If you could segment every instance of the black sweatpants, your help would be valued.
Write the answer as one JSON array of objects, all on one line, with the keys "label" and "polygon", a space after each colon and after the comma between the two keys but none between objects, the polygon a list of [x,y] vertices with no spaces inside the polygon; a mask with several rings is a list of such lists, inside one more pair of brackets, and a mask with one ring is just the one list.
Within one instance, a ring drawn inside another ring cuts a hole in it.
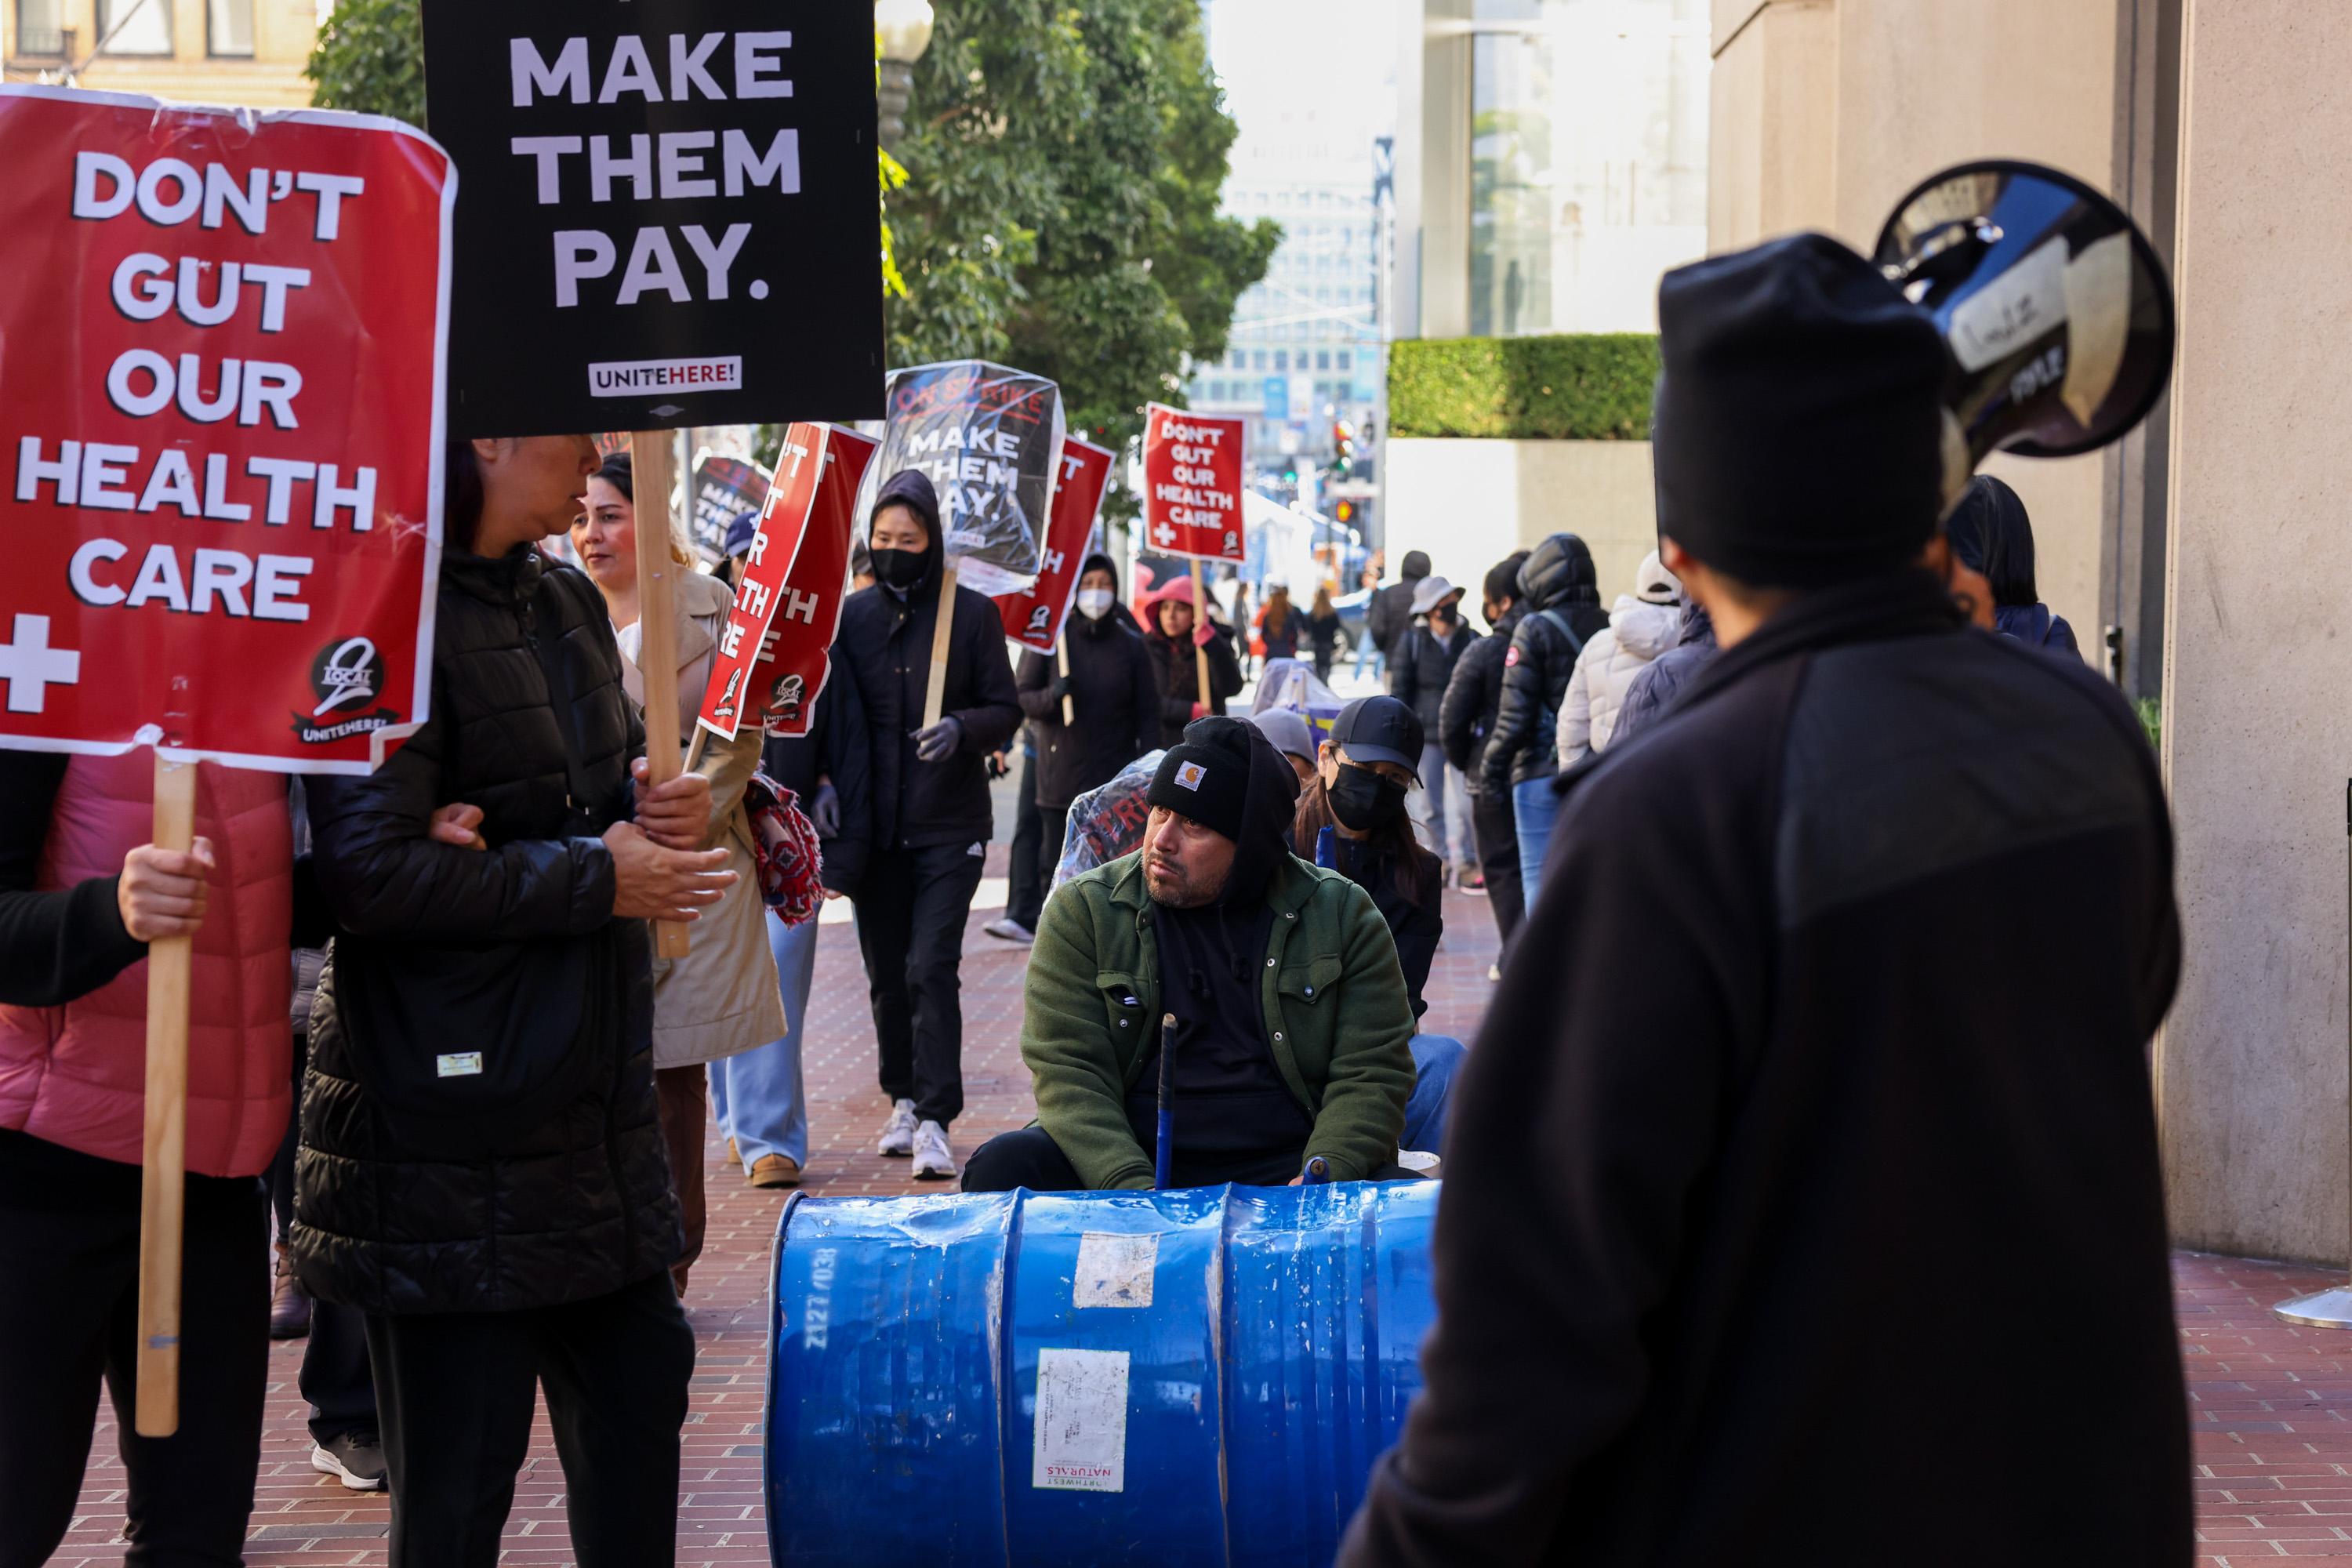
[{"label": "black sweatpants", "polygon": [[1023,757],[1013,837],[1010,843],[1006,917],[1034,932],[1040,917],[1045,889],[1038,871],[1044,839],[1041,810],[1036,802],[1036,764],[1034,753]]},{"label": "black sweatpants", "polygon": [[1525,905],[1514,808],[1507,794],[1497,801],[1473,795],[1471,804],[1473,831],[1490,907],[1506,949],[1525,915]]},{"label": "black sweatpants", "polygon": [[984,863],[977,844],[955,843],[887,851],[873,857],[854,899],[879,1049],[879,1086],[892,1100],[911,1099],[919,1119],[948,1126],[961,1110],[960,963],[964,930]]},{"label": "black sweatpants", "polygon": [[696,1347],[666,1269],[613,1293],[562,1305],[502,1312],[366,1316],[392,1498],[389,1568],[492,1568],[529,1445],[536,1384],[542,1385],[562,1472],[572,1552],[581,1568],[655,1568],[675,1563],[680,1447]]},{"label": "black sweatpants", "polygon": [[129,1476],[127,1563],[136,1568],[181,1568],[240,1563],[255,1495],[268,1374],[269,1289],[268,1205],[262,1184],[250,1176],[236,1182],[192,1180],[184,1228],[178,1430],[168,1438],[140,1437],[134,1428],[140,1215],[135,1183],[122,1200],[63,1212],[0,1204],[0,1568],[34,1568],[48,1560],[74,1517],[91,1447],[101,1381],[111,1397],[118,1424],[118,1449]]}]

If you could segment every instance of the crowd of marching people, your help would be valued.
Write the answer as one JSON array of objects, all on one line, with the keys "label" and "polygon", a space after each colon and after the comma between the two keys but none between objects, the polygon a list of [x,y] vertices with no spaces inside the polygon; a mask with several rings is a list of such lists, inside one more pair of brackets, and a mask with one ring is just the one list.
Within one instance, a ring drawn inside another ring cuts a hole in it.
[{"label": "crowd of marching people", "polygon": [[[203,766],[192,851],[150,846],[149,759],[0,752],[0,1568],[45,1562],[72,1518],[103,1383],[121,1418],[131,1562],[236,1562],[254,1500],[269,1334],[303,1334],[315,1467],[357,1489],[390,1486],[394,1565],[493,1563],[543,1388],[581,1563],[671,1562],[693,1338],[681,1310],[705,1231],[704,1137],[713,1120],[751,1185],[794,1186],[808,1155],[803,1044],[822,899],[852,900],[888,1110],[876,1149],[970,1192],[1402,1178],[1444,1156],[1450,1177],[1428,1386],[1345,1552],[1350,1563],[1535,1560],[1528,1542],[1591,1542],[1597,1561],[1727,1561],[1784,1488],[1759,1483],[1781,1384],[1738,1372],[1761,1334],[1861,1401],[1887,1373],[1802,1313],[1867,1296],[1863,1263],[1819,1242],[1816,1222],[1874,1227],[1893,1252],[1982,1237],[1945,1110],[2050,998],[2115,1049],[2042,1076],[2049,1115],[1971,1100],[1993,1145],[2091,1139],[2096,1168],[2032,1194],[2083,1212],[2022,1245],[2046,1258],[2095,1233],[2090,1259],[2139,1294],[2084,1364],[2130,1364],[2110,1404],[2117,1465],[2149,1477],[2178,1458],[2144,1277],[2162,1247],[2147,1131],[2124,1103],[2177,963],[2161,802],[2135,731],[2036,595],[2031,525],[2014,491],[1981,477],[1942,504],[1933,339],[1875,307],[1860,259],[1790,242],[1669,279],[1661,474],[1721,473],[1715,489],[1661,483],[1661,543],[1607,605],[1586,543],[1561,531],[1494,565],[1469,595],[1414,557],[1373,597],[1366,639],[1388,688],[1318,716],[1271,704],[1238,716],[1244,652],[1182,581],[1125,604],[1109,558],[1083,562],[1064,650],[1010,658],[995,604],[951,582],[933,488],[914,469],[881,480],[812,733],[712,743],[659,784],[647,748],[687,745],[731,595],[674,545],[680,732],[648,737],[637,505],[630,460],[573,436],[452,446],[429,721],[372,774],[309,780]],[[194,933],[179,1431],[133,1431],[145,944]],[[992,932],[1032,945],[1022,1037],[1038,1120],[958,1158],[950,1133],[962,1109],[961,950],[994,822],[989,784],[1024,732],[1013,896]],[[1883,457],[1789,516],[1790,457],[1717,380],[1778,344],[1746,268],[1772,279],[1824,344],[1902,369],[1860,420]],[[1486,893],[1508,953],[1487,1066],[1419,1024],[1451,886]],[[1130,770],[1148,774],[1139,841],[1052,889],[1072,809]],[[1276,589],[1255,621],[1266,656],[1328,666],[1339,636],[1327,589],[1303,612]],[[1896,973],[1933,990],[1956,953],[1982,952],[1991,911],[2003,963],[1970,964],[1972,1006],[1924,1026]],[[1899,801],[1829,763],[1864,752],[1888,775],[1946,757]],[[2037,900],[2014,900],[2001,854],[2037,853]],[[2101,961],[2053,969],[2061,923]],[[1884,1102],[1808,1095],[1868,1078]],[[934,648],[947,651],[938,717],[925,709]],[[656,954],[660,922],[690,931],[684,954]],[[1969,793],[1969,768],[2000,771],[2015,788]],[[1920,1060],[1889,1067],[1871,1053],[1899,1036]],[[2029,746],[1981,715],[2032,715]],[[1895,1194],[1903,1223],[1848,1212]],[[540,548],[567,533],[579,570]]]}]

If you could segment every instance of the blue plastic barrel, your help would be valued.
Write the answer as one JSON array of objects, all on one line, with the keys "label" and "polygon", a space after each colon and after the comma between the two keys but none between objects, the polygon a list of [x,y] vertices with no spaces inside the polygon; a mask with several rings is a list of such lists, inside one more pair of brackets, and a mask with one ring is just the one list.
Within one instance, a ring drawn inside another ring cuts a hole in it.
[{"label": "blue plastic barrel", "polygon": [[1419,1381],[1417,1347],[1433,1315],[1429,1262],[1436,1181],[1301,1187],[797,1200],[782,1215],[776,1249],[765,1448],[769,1534],[777,1564],[1327,1564],[1362,1494],[1372,1459],[1394,1442]]}]

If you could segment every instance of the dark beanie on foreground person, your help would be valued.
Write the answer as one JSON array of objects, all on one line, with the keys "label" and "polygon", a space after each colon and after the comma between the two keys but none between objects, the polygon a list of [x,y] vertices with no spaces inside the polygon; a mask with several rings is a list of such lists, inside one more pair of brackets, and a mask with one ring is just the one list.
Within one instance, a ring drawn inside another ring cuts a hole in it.
[{"label": "dark beanie on foreground person", "polygon": [[[1685,582],[1738,605],[1723,574],[1804,588],[1726,647],[1649,731],[1568,775],[1546,876],[1454,1092],[1433,1258],[1437,1321],[1422,1346],[1424,1386],[1339,1554],[1344,1568],[1457,1565],[2114,1564],[2184,1568],[2192,1555],[2188,1433],[2145,1045],[2171,998],[2180,962],[2169,828],[2154,760],[2119,695],[2086,669],[1965,625],[1940,578],[1918,565],[1944,488],[1932,333],[1860,257],[1809,236],[1675,270],[1661,288],[1665,412],[1656,455],[1666,532],[1712,571]],[[2014,1411],[2067,1389],[2069,1484],[2054,1489],[2015,1465]],[[2021,1323],[1994,1321],[2000,1281],[2023,1279],[2064,1308]]]}]

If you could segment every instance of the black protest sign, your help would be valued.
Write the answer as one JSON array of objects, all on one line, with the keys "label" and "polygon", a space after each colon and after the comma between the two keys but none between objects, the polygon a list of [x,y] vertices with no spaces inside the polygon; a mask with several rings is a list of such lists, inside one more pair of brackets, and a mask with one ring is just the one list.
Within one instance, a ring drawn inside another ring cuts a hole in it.
[{"label": "black protest sign", "polygon": [[871,6],[850,0],[423,0],[429,130],[459,168],[448,356],[448,434],[455,437],[866,417],[882,413],[882,335]]},{"label": "black protest sign", "polygon": [[1047,535],[1054,477],[1066,432],[1058,384],[1044,377],[981,361],[957,361],[898,369],[888,376],[887,430],[859,514],[869,512],[875,487],[902,469],[920,469],[930,479],[940,506],[945,553],[957,558],[963,584],[991,596],[1020,592],[1033,583],[1041,567],[1041,547]]},{"label": "black protest sign", "polygon": [[690,530],[694,546],[706,561],[716,562],[724,557],[724,539],[737,519],[748,514],[755,517],[762,509],[772,479],[767,471],[749,460],[705,453],[696,468]]}]

